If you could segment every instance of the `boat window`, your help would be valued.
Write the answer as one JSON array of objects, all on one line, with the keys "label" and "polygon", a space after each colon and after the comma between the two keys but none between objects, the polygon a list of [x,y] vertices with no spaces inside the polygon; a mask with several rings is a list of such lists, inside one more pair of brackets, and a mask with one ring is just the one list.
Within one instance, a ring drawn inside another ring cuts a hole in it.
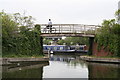
[{"label": "boat window", "polygon": [[68,47],[68,50],[70,50],[70,47]]},{"label": "boat window", "polygon": [[60,50],[63,50],[63,47],[60,47]]},{"label": "boat window", "polygon": [[67,46],[64,47],[66,51],[68,48]]},{"label": "boat window", "polygon": [[85,48],[81,47],[80,46],[80,50],[83,50]]},{"label": "boat window", "polygon": [[47,47],[43,47],[44,50],[47,50]]},{"label": "boat window", "polygon": [[57,50],[57,47],[54,47],[54,50]]},{"label": "boat window", "polygon": [[47,47],[47,50],[51,50],[51,48],[49,47]]}]

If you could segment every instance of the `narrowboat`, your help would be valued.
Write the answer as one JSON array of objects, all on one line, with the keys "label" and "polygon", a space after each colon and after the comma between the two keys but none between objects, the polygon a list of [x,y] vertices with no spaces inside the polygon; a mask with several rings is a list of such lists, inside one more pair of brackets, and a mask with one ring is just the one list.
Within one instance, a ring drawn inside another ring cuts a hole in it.
[{"label": "narrowboat", "polygon": [[50,52],[51,53],[75,53],[75,50],[73,49],[70,48],[72,47],[65,45],[43,45],[43,51],[44,53],[48,53],[49,50]]},{"label": "narrowboat", "polygon": [[71,48],[72,49],[76,50],[75,51],[75,53],[87,53],[88,51],[86,47],[86,45],[82,45],[76,46],[77,45],[72,45]]}]

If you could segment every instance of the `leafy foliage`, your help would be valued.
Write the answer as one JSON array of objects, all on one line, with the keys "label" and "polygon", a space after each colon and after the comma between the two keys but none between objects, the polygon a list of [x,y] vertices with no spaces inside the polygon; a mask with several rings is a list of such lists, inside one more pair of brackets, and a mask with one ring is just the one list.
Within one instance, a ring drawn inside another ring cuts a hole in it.
[{"label": "leafy foliage", "polygon": [[45,39],[44,37],[43,44],[50,45],[52,43],[49,43],[53,40]]},{"label": "leafy foliage", "polygon": [[[36,55],[42,55],[42,49],[40,45],[41,45],[40,40],[40,31],[38,27],[40,27],[40,25],[32,26],[33,24],[31,23],[32,17],[28,18],[30,17],[22,17],[19,13],[19,17],[16,17],[16,15],[10,15],[3,12],[0,13],[2,17],[2,50],[3,54],[2,52],[3,57],[7,55],[8,55],[12,54],[11,55],[15,54],[19,56],[20,55],[25,55],[29,56]],[[18,20],[21,19],[21,23],[16,21],[15,18]],[[27,25],[22,25],[22,23],[24,23]]]},{"label": "leafy foliage", "polygon": [[118,22],[119,19],[120,21],[120,9],[115,12],[115,16]]},{"label": "leafy foliage", "polygon": [[99,50],[101,46],[104,46],[104,49],[108,51],[109,51],[115,55],[113,56],[117,56],[120,57],[120,25],[116,23],[115,19],[111,19],[113,20],[105,20],[103,21],[101,29],[99,30],[96,36],[96,42],[99,44],[98,47]]},{"label": "leafy foliage", "polygon": [[63,40],[59,40],[58,43],[58,44],[62,44],[66,43],[66,45],[70,45],[83,44],[87,44],[88,46],[88,38],[80,37],[67,37],[67,38]]}]

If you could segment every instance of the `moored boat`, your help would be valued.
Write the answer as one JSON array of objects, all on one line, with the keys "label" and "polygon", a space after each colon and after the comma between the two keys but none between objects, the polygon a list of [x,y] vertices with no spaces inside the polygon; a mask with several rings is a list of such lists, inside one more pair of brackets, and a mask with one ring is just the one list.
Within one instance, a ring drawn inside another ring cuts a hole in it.
[{"label": "moored boat", "polygon": [[75,46],[77,45],[72,45],[71,48],[72,49],[76,50],[75,51],[75,53],[87,53],[88,52],[87,47],[86,45],[79,45]]},{"label": "moored boat", "polygon": [[48,53],[48,51],[55,53],[75,53],[75,50],[73,49],[70,48],[72,47],[65,45],[43,45],[43,49],[44,49],[43,51],[44,53]]}]

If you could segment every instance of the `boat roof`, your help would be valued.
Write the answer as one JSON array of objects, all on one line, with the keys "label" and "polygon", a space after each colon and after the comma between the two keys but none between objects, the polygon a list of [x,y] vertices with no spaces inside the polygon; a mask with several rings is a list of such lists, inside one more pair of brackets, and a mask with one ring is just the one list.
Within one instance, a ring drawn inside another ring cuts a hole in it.
[{"label": "boat roof", "polygon": [[45,46],[68,46],[66,45],[42,45]]}]

